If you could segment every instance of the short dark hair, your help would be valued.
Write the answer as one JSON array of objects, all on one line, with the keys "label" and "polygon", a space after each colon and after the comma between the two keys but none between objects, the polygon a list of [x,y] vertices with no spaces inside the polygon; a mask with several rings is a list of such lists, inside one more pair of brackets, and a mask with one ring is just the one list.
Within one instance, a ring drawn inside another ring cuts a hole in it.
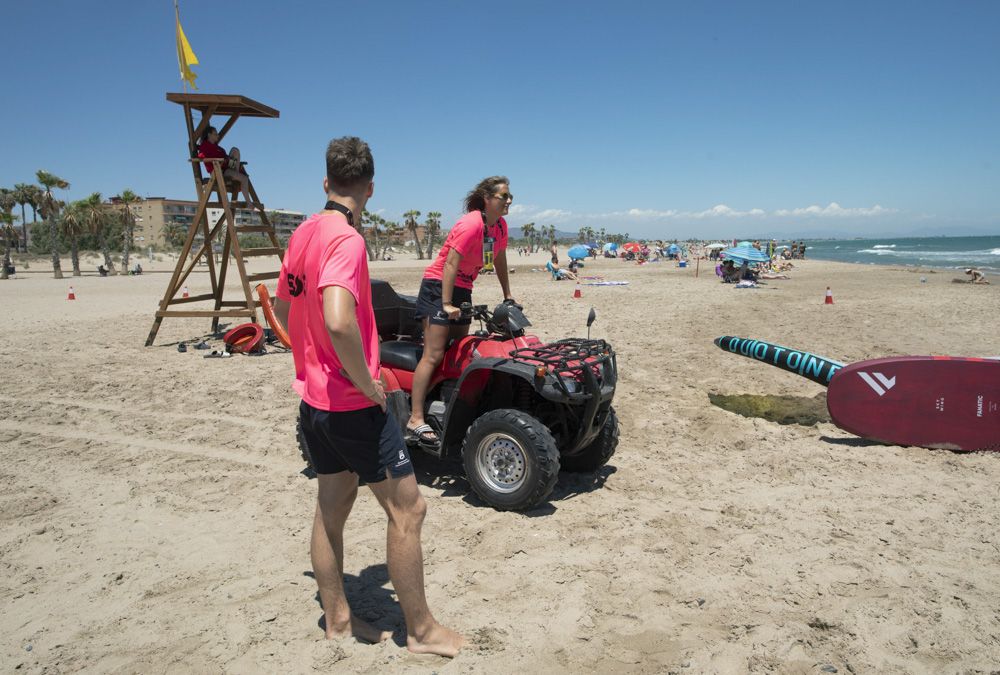
[{"label": "short dark hair", "polygon": [[469,192],[465,199],[464,204],[466,212],[481,210],[485,209],[486,198],[493,195],[497,186],[503,184],[509,185],[509,180],[506,176],[490,176],[482,180]]},{"label": "short dark hair", "polygon": [[327,177],[330,188],[338,193],[351,191],[370,182],[374,176],[374,161],[370,148],[366,142],[357,137],[350,136],[330,140],[326,154],[326,165]]},{"label": "short dark hair", "polygon": [[206,127],[201,136],[201,142],[203,143],[207,141],[209,135],[213,132],[218,133],[217,129],[213,126]]}]

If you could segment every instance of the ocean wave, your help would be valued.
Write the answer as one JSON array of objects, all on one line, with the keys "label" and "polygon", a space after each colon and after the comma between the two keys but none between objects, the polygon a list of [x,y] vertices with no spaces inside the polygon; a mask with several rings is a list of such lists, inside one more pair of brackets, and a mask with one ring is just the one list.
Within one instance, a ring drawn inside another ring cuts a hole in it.
[{"label": "ocean wave", "polygon": [[1000,255],[1000,248],[995,248],[997,249],[993,249],[988,253],[991,255]]},{"label": "ocean wave", "polygon": [[885,245],[879,244],[877,245],[873,245],[872,248],[875,249],[892,249],[896,248],[896,244],[889,245]]},{"label": "ocean wave", "polygon": [[878,255],[900,255],[895,251],[890,249],[884,248],[879,248],[875,248],[858,250],[857,253],[871,254]]}]

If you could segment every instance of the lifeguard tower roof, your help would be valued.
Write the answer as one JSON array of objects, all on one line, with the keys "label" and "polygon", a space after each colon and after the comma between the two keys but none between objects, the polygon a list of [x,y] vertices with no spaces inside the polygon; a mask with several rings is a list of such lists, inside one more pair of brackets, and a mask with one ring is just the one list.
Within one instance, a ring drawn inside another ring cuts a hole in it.
[{"label": "lifeguard tower roof", "polygon": [[222,115],[231,115],[250,117],[260,117],[277,118],[281,115],[278,110],[241,95],[213,94],[187,93],[167,93],[165,97],[168,101],[187,106],[200,112],[203,116]]}]

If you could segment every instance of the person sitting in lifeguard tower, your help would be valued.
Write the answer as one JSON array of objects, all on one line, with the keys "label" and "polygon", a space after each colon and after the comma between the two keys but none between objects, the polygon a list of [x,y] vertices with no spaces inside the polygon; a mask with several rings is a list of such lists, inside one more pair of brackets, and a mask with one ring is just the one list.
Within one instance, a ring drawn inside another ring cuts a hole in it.
[{"label": "person sitting in lifeguard tower", "polygon": [[[252,208],[254,201],[250,195],[249,184],[249,179],[243,164],[240,160],[240,150],[234,146],[228,154],[218,145],[219,135],[216,127],[210,126],[205,129],[198,147],[198,158],[203,159],[227,159],[223,164],[223,176],[228,186],[238,184],[246,202],[248,208]],[[206,172],[211,176],[213,171],[213,165],[212,161],[205,161]]]}]

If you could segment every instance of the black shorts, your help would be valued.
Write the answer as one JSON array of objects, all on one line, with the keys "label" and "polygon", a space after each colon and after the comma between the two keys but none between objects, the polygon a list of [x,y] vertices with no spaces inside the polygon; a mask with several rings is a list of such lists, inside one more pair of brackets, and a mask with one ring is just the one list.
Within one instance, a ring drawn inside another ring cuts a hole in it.
[{"label": "black shorts", "polygon": [[[453,325],[470,325],[472,321],[471,317],[467,317],[451,320],[443,313],[442,292],[442,281],[424,278],[421,284],[415,308],[415,318],[419,320],[427,317],[431,324],[444,326]],[[452,296],[452,305],[459,308],[462,303],[472,303],[472,291],[456,285],[453,289]]]},{"label": "black shorts", "polygon": [[302,401],[300,405],[301,428],[313,468],[317,474],[333,474],[348,471],[358,474],[360,483],[376,483],[386,479],[387,472],[396,479],[413,473],[413,468],[399,425],[390,411],[384,413],[378,405],[354,411],[333,412],[318,409]]}]

